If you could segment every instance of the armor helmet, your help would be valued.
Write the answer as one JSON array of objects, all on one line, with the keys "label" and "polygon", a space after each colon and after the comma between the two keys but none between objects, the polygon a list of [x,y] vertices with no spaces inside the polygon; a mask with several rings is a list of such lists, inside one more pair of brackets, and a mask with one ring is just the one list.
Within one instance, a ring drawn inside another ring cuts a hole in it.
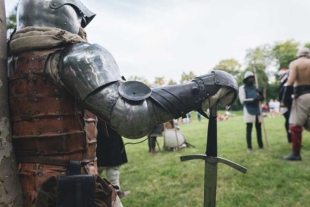
[{"label": "armor helmet", "polygon": [[279,70],[278,74],[279,78],[284,77],[282,76],[288,73],[288,69],[284,68],[280,69],[282,70]]},{"label": "armor helmet", "polygon": [[248,71],[247,71],[244,76],[243,82],[245,83],[247,82],[245,82],[247,78],[252,77],[254,77],[254,74],[252,72]]},{"label": "armor helmet", "polygon": [[247,71],[244,76],[244,80],[247,79],[247,78],[252,76],[253,78],[254,76],[254,74],[252,72],[248,71]]},{"label": "armor helmet", "polygon": [[297,58],[302,57],[304,56],[309,58],[310,56],[310,50],[308,48],[304,47],[300,49],[299,49],[296,55],[296,57],[299,57]]},{"label": "armor helmet", "polygon": [[62,29],[70,32],[76,34],[78,33],[80,27],[85,28],[89,23],[95,16],[95,14],[85,7],[80,0],[25,0],[21,0],[18,6],[17,13],[17,30],[27,27],[31,26],[38,27],[54,27]]}]

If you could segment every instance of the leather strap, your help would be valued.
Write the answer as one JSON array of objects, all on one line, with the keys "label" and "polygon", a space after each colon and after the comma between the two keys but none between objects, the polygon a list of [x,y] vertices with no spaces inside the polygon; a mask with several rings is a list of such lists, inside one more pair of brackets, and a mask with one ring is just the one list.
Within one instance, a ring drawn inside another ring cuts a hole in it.
[{"label": "leather strap", "polygon": [[[69,166],[69,160],[56,160],[52,158],[44,157],[18,157],[17,159],[17,163],[40,163],[49,165],[53,165],[67,167]],[[80,161],[82,165],[84,165],[95,160],[95,156],[91,156],[93,157],[86,158]]]},{"label": "leather strap", "polygon": [[66,175],[79,175],[81,174],[81,170],[82,164],[81,166],[81,161],[71,160],[69,160],[69,166],[68,166]]},{"label": "leather strap", "polygon": [[308,85],[303,85],[295,87],[293,89],[295,97],[296,98],[301,95],[308,93],[310,93],[310,86]]}]

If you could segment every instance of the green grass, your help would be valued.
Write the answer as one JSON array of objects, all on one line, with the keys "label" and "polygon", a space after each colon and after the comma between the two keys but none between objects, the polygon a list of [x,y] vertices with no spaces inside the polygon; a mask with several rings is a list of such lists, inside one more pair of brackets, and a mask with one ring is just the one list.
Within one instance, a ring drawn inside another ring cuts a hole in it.
[{"label": "green grass", "polygon": [[[246,153],[245,126],[241,112],[234,113],[238,115],[226,121],[218,122],[218,156],[225,158],[242,165],[248,169],[247,173],[243,174],[223,164],[218,164],[217,207],[232,207],[236,206],[249,207],[305,207],[310,206],[310,141],[308,132],[303,131],[303,143],[302,154],[303,162],[290,162],[282,161],[280,157],[291,152],[291,145],[287,143],[284,128],[284,118],[280,116],[273,118],[264,118],[270,150],[262,150],[258,149],[254,128],[252,134],[252,143],[255,153]],[[185,136],[187,141],[196,147],[183,149],[179,152],[163,151],[155,155],[148,153],[147,142],[135,145],[125,145],[129,162],[121,167],[121,185],[123,190],[131,190],[131,195],[121,200],[125,207],[190,207],[203,206],[204,162],[200,160],[181,162],[179,156],[205,153],[207,126],[208,120],[204,119],[199,123],[195,118],[196,113],[192,113],[194,119],[192,123],[187,125],[180,125],[181,131]],[[124,143],[139,141],[143,139],[134,140],[124,139]],[[159,136],[158,141],[162,149],[163,138]]]}]

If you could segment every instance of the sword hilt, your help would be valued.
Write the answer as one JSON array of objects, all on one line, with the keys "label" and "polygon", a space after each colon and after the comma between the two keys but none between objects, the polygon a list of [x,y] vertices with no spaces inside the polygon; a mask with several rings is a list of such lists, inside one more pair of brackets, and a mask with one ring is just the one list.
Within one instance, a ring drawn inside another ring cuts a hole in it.
[{"label": "sword hilt", "polygon": [[201,159],[211,164],[218,163],[222,163],[227,165],[245,174],[247,172],[247,168],[244,167],[238,164],[224,158],[218,157],[206,156],[208,155],[203,154],[200,154],[196,155],[190,155],[182,156],[180,157],[181,161],[185,161],[197,159]]}]

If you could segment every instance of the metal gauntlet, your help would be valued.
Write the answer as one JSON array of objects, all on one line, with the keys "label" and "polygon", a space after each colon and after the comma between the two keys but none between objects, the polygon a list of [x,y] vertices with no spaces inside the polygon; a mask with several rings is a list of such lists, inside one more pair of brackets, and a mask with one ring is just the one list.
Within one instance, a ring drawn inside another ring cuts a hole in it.
[{"label": "metal gauntlet", "polygon": [[230,100],[225,100],[227,101],[227,105],[231,105],[235,99],[238,93],[237,84],[235,80],[232,76],[225,72],[219,70],[213,71],[209,74],[203,76],[197,77],[189,83],[181,85],[168,86],[160,88],[156,88],[152,90],[151,98],[161,106],[168,112],[172,114],[174,118],[185,117],[187,113],[193,110],[200,110],[203,103],[210,97],[215,95],[222,87],[226,87],[231,88],[234,93]]}]

